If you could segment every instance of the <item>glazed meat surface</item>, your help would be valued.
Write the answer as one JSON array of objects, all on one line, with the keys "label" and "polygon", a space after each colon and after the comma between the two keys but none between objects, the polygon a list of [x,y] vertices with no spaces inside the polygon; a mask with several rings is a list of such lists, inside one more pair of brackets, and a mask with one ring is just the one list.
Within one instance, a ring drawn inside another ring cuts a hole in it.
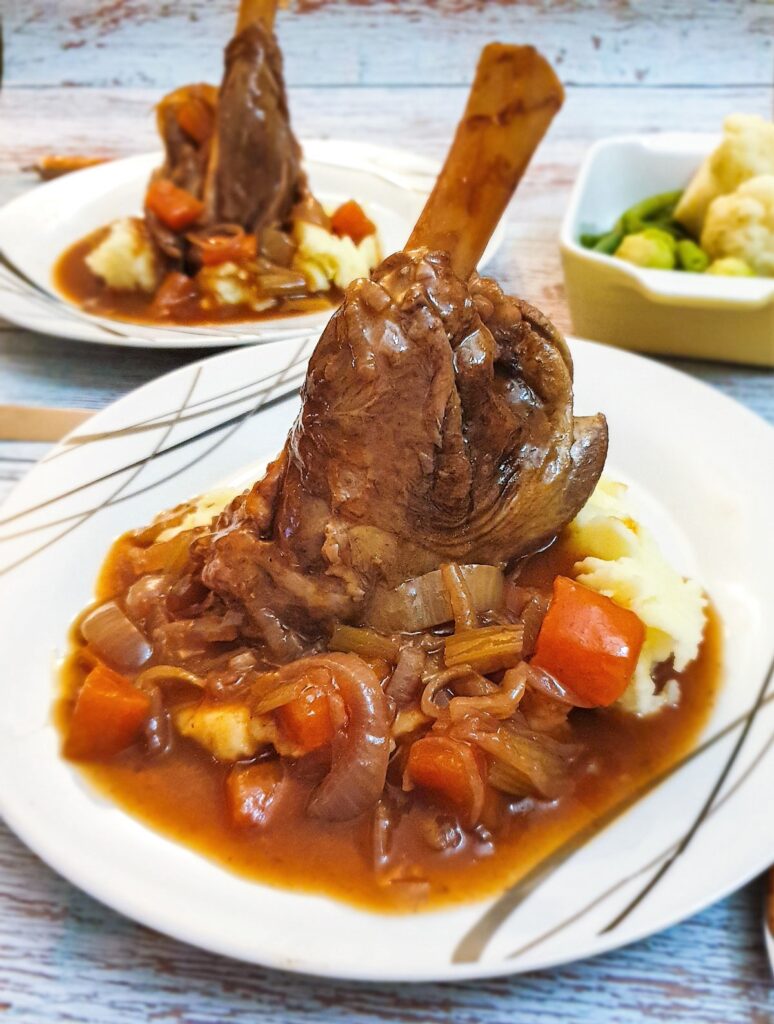
[{"label": "glazed meat surface", "polygon": [[545,317],[525,302],[505,296],[495,281],[473,274],[466,284],[455,274],[445,253],[416,250],[390,256],[371,277],[351,285],[342,308],[332,317],[310,361],[301,411],[282,453],[262,481],[231,504],[203,544],[204,582],[228,601],[244,608],[267,642],[296,630],[308,637],[324,632],[334,620],[359,621],[377,587],[391,587],[447,562],[503,564],[546,545],[586,502],[601,472],[608,447],[604,417],[573,417],[571,358],[564,340]]},{"label": "glazed meat surface", "polygon": [[282,67],[282,56],[272,32],[259,23],[246,27],[234,37],[226,50],[224,78],[221,85],[213,149],[210,160],[205,198],[208,218],[214,223],[237,223],[252,233],[269,224],[286,224],[294,205],[301,199],[306,187],[301,165],[301,149],[291,130]]},{"label": "glazed meat surface", "polygon": [[[184,86],[167,95],[157,107],[157,126],[164,145],[165,160],[153,177],[166,179],[205,202],[205,212],[198,222],[199,227],[234,224],[253,234],[268,226],[286,226],[295,205],[307,196],[306,180],[301,165],[301,149],[291,129],[282,69],[282,56],[271,29],[259,20],[238,31],[226,49],[224,76],[219,90],[207,84]],[[171,258],[182,258],[186,248],[182,237],[162,224],[148,209],[145,216],[158,246]]]}]

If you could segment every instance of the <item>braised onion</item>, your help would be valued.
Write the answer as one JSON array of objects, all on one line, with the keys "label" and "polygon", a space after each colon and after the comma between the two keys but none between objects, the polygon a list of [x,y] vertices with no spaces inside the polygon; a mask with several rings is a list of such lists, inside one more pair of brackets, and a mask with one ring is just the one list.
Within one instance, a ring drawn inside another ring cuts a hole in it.
[{"label": "braised onion", "polygon": [[560,743],[542,734],[537,734],[516,722],[511,721],[496,723],[489,715],[467,717],[452,726],[453,734],[475,744],[492,758],[492,763],[489,778],[491,784],[514,795],[532,794],[552,801],[565,791],[570,780],[569,768],[579,751],[574,745]]},{"label": "braised onion", "polygon": [[527,664],[526,683],[528,687],[535,690],[556,701],[573,707],[590,708],[595,706],[577,695],[572,690],[561,683],[552,675],[545,670],[533,664]]},{"label": "braised onion", "polygon": [[389,755],[389,724],[386,698],[376,675],[362,659],[352,654],[317,655],[303,661],[328,668],[346,707],[347,725],[335,734],[332,749],[332,763],[330,771],[312,794],[307,810],[312,816],[329,820],[350,820],[377,804],[385,784]]},{"label": "braised onion", "polygon": [[458,721],[472,713],[485,712],[497,719],[507,719],[513,715],[525,693],[527,666],[523,663],[506,672],[501,685],[495,693],[478,696],[456,696],[451,699],[448,708],[452,721]]},{"label": "braised onion", "polygon": [[[377,590],[366,616],[367,622],[375,628],[384,632],[418,632],[453,620],[454,612],[440,569],[412,579],[391,590]],[[504,576],[502,570],[493,565],[464,565],[458,567],[468,590],[473,610],[478,613],[495,610],[503,605]]]},{"label": "braised onion", "polygon": [[478,626],[478,621],[472,595],[462,567],[454,562],[440,566],[441,577],[452,610],[455,627],[458,631],[472,629]]},{"label": "braised onion", "polygon": [[422,684],[422,675],[427,658],[425,653],[421,648],[408,645],[400,651],[395,669],[385,688],[386,695],[399,704],[405,704],[414,699]]},{"label": "braised onion", "polygon": [[81,634],[93,650],[105,661],[114,668],[122,672],[135,672],[151,657],[152,648],[142,633],[128,618],[114,601],[109,601],[90,612],[80,623]]}]

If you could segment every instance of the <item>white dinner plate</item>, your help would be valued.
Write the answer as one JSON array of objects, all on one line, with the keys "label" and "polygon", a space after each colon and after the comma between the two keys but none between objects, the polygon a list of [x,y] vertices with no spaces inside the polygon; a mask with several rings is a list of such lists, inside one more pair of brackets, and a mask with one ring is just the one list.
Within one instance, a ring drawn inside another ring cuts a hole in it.
[{"label": "white dinner plate", "polygon": [[580,414],[605,411],[610,427],[609,475],[629,483],[636,513],[654,532],[672,563],[703,583],[724,623],[723,686],[695,754],[606,826],[571,843],[502,896],[421,914],[382,915],[316,896],[250,882],[156,832],[96,794],[62,757],[51,715],[56,670],[73,616],[92,598],[94,579],[111,541],[121,532],[148,522],[154,514],[277,454],[298,407],[297,394],[285,390],[300,379],[309,348],[279,344],[236,350],[178,370],[124,397],[78,429],[32,470],[0,509],[0,809],[12,829],[55,870],[103,902],[150,927],[216,952],[285,969],[356,979],[448,979],[508,974],[586,957],[653,933],[701,909],[765,869],[774,851],[771,791],[774,772],[774,688],[770,676],[774,574],[771,515],[774,504],[774,430],[732,400],[680,373],[626,352],[575,340],[576,408]]},{"label": "white dinner plate", "polygon": [[[145,325],[90,315],[56,291],[51,276],[60,254],[78,239],[119,217],[140,213],[149,176],[163,159],[158,152],[113,161],[72,173],[37,186],[0,209],[0,286],[0,315],[13,323],[46,334],[109,345],[161,348],[219,347],[316,337],[330,316],[330,310],[295,317],[265,318],[252,322],[193,327]],[[335,206],[352,197],[362,204],[377,227],[383,256],[403,249],[441,166],[435,161],[402,150],[342,140],[303,140],[304,162],[312,191],[323,204]],[[495,254],[505,236],[502,223],[494,234],[481,261],[482,266]]]}]

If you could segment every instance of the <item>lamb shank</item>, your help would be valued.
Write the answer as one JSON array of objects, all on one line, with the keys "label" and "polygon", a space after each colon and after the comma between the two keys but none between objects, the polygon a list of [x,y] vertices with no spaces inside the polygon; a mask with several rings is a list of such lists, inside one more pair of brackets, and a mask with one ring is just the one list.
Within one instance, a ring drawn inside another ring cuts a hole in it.
[{"label": "lamb shank", "polygon": [[366,622],[375,594],[450,562],[504,565],[549,543],[583,506],[601,474],[608,446],[605,418],[573,416],[572,361],[565,341],[544,315],[523,300],[506,296],[494,280],[478,276],[474,269],[534,150],[562,100],[561,87],[548,63],[531,48],[492,44],[483,51],[465,113],[440,176],[404,252],[391,255],[371,275],[352,284],[321,337],[309,365],[300,413],[284,448],[263,479],[233,502],[197,546],[205,585],[245,612],[250,626],[281,661],[295,656],[300,644],[325,634],[334,622]]},{"label": "lamb shank", "polygon": [[[181,87],[164,97],[157,109],[157,126],[164,145],[165,160],[154,177],[167,180],[204,202],[205,211],[199,226],[236,225],[253,234],[270,225],[287,226],[293,209],[307,195],[307,183],[301,164],[301,148],[291,129],[280,51],[272,29],[277,0],[242,0],[236,32],[225,52],[225,68],[220,88],[202,83]],[[183,241],[146,211],[161,247],[171,255],[181,254]]]}]

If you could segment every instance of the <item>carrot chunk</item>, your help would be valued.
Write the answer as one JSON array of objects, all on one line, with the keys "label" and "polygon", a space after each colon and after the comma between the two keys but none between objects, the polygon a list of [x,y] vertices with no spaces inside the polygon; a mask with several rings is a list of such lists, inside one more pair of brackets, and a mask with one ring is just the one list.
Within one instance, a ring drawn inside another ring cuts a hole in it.
[{"label": "carrot chunk", "polygon": [[618,605],[610,599],[566,577],[559,576],[554,580],[552,600],[537,638],[533,663],[543,668],[593,706],[608,706],[620,697],[632,678],[645,637],[645,626],[635,613]]},{"label": "carrot chunk", "polygon": [[406,774],[412,784],[431,791],[442,800],[451,804],[471,823],[478,819],[482,809],[485,795],[485,777],[484,762],[469,743],[446,736],[429,735],[417,740],[411,745],[407,763]]},{"label": "carrot chunk", "polygon": [[256,258],[257,248],[256,236],[252,234],[243,234],[231,235],[223,234],[217,235],[213,234],[196,240],[197,251],[203,265],[209,266],[227,262],[241,263]]},{"label": "carrot chunk", "polygon": [[265,761],[250,765],[238,765],[231,770],[226,780],[226,794],[227,804],[232,823],[240,827],[265,824],[275,802],[282,779],[282,767],[280,761]]},{"label": "carrot chunk", "polygon": [[356,245],[366,237],[376,232],[376,226],[367,216],[360,205],[355,200],[350,200],[337,207],[331,218],[331,228],[334,234],[341,236],[349,236]]},{"label": "carrot chunk", "polygon": [[334,728],[329,698],[324,687],[310,682],[304,689],[299,696],[277,710],[277,714],[280,726],[287,737],[305,753],[318,749],[330,743],[334,734]]},{"label": "carrot chunk", "polygon": [[129,746],[139,735],[150,713],[150,697],[133,686],[129,680],[100,663],[87,675],[76,700],[64,749],[66,756],[75,759],[96,759],[109,758]]},{"label": "carrot chunk", "polygon": [[197,220],[204,210],[204,204],[189,192],[176,186],[169,179],[160,178],[152,181],[148,188],[145,199],[146,207],[158,217],[160,221],[173,230],[180,230],[191,225]]},{"label": "carrot chunk", "polygon": [[200,296],[196,283],[193,279],[178,271],[172,271],[166,274],[153,299],[151,306],[151,310],[154,316],[162,317],[174,315],[187,305],[198,300]]},{"label": "carrot chunk", "polygon": [[215,115],[213,108],[199,97],[190,97],[179,106],[176,112],[176,118],[179,125],[188,136],[198,143],[204,143],[213,134]]}]

